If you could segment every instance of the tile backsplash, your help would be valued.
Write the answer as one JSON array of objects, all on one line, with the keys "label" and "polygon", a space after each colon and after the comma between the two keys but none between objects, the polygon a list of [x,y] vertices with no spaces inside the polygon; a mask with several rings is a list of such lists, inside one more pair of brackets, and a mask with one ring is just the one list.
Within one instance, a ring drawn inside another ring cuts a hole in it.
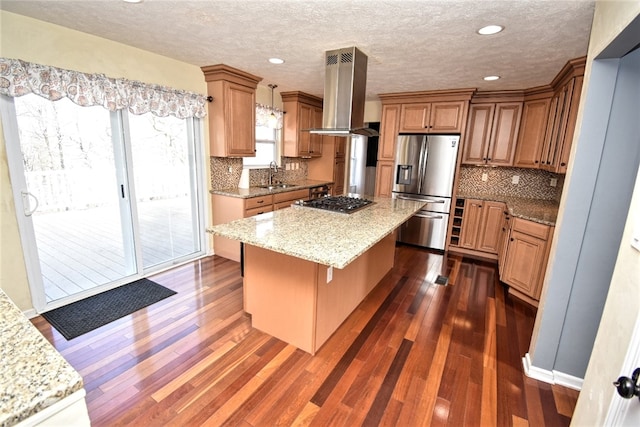
[{"label": "tile backsplash", "polygon": [[[491,167],[461,166],[458,189],[458,193],[485,193],[536,199],[551,200],[559,201],[561,196],[564,182],[564,175],[533,169],[506,167]],[[519,183],[513,185],[512,181],[514,176],[518,176]],[[550,184],[552,179],[557,179],[557,184],[554,188]],[[482,176],[487,173],[487,180],[482,182]]]},{"label": "tile backsplash", "polygon": [[[216,190],[222,190],[232,188],[237,188],[243,168],[242,158],[238,158],[210,157],[211,173],[211,189]],[[307,179],[308,173],[308,165],[305,159],[283,157],[281,162],[282,166],[278,168],[278,172],[274,174],[274,180],[281,182],[298,182]],[[249,169],[249,186],[263,185],[267,183],[269,175],[269,168],[264,168],[260,169]]]}]

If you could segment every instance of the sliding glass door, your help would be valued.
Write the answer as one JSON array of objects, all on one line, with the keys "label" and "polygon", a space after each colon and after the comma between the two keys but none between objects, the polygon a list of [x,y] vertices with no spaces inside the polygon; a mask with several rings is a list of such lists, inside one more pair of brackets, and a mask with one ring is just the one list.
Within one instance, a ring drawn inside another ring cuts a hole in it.
[{"label": "sliding glass door", "polygon": [[195,158],[191,135],[193,131],[190,121],[178,119],[174,117],[158,117],[150,114],[128,116],[129,130],[135,188],[135,196],[140,238],[142,265],[144,269],[170,262],[175,262],[200,250],[199,219],[196,176],[192,172],[195,168]]},{"label": "sliding glass door", "polygon": [[134,280],[154,271],[201,255],[203,236],[201,222],[197,147],[199,136],[192,119],[160,118],[148,113],[140,116],[111,112],[101,107],[81,107],[66,99],[53,102],[34,95],[2,99],[2,107],[5,135],[22,241],[36,310],[43,311]]}]

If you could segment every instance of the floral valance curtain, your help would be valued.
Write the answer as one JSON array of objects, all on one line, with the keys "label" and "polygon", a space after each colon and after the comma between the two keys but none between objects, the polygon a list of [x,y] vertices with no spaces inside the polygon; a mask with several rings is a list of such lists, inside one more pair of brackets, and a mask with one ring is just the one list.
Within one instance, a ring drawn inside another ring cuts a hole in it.
[{"label": "floral valance curtain", "polygon": [[282,129],[283,112],[277,109],[261,104],[256,104],[256,126],[263,126],[270,127],[276,129]]},{"label": "floral valance curtain", "polygon": [[90,74],[22,61],[15,59],[0,58],[0,94],[16,97],[32,93],[53,101],[67,97],[76,104],[82,106],[102,106],[111,111],[126,109],[133,114],[141,115],[150,112],[156,116],[165,117],[171,115],[181,119],[192,117],[201,118],[206,117],[205,96],[191,92],[119,78],[109,78],[102,74]]}]

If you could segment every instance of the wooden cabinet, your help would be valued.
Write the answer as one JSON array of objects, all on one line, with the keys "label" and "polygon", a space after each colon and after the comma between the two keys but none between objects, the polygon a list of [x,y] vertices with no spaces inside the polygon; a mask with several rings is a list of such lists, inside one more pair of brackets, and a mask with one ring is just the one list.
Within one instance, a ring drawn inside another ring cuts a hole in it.
[{"label": "wooden cabinet", "polygon": [[501,231],[500,240],[498,250],[498,270],[500,275],[504,269],[509,242],[511,227],[512,218],[510,215],[508,210],[505,205],[503,224]]},{"label": "wooden cabinet", "polygon": [[509,292],[535,305],[540,297],[549,250],[553,227],[514,217],[504,263],[504,268],[500,275],[501,280],[510,286]]},{"label": "wooden cabinet", "polygon": [[383,105],[380,130],[378,154],[378,160],[385,161],[394,160],[395,156],[395,146],[398,133],[401,106],[398,104],[392,104],[388,105]]},{"label": "wooden cabinet", "polygon": [[465,101],[454,101],[452,102],[439,102],[427,103],[403,104],[401,110],[399,131],[409,133],[449,133],[456,134],[462,131]]},{"label": "wooden cabinet", "polygon": [[515,156],[514,162],[514,166],[526,168],[539,168],[542,151],[545,141],[545,132],[548,121],[551,99],[550,95],[539,99],[525,100],[523,107],[522,117]]},{"label": "wooden cabinet", "polygon": [[503,103],[485,103],[471,104],[469,112],[469,118],[466,132],[462,162],[466,164],[481,164],[507,166],[512,165],[521,117],[522,102],[505,102]]},{"label": "wooden cabinet", "polygon": [[307,200],[309,197],[309,190],[305,188],[305,189],[296,190],[288,192],[281,193],[277,193],[273,195],[273,211],[278,210],[286,208],[291,206],[295,201],[302,200]]},{"label": "wooden cabinet", "polygon": [[255,93],[258,83],[263,79],[225,65],[220,64],[201,68],[204,74],[208,93],[214,99],[209,105],[208,115],[210,138],[210,155],[220,157],[244,157],[255,156]]},{"label": "wooden cabinet", "polygon": [[346,159],[346,154],[347,138],[343,137],[335,137],[334,151],[335,155],[333,169],[333,181],[334,183],[332,191],[332,195],[336,196],[339,195],[343,195],[345,192]]},{"label": "wooden cabinet", "polygon": [[318,134],[311,134],[308,129],[320,128],[322,125],[322,99],[302,92],[295,91],[293,92],[282,92],[281,95],[283,103],[283,108],[286,114],[284,116],[284,128],[283,155],[286,157],[297,157],[310,158],[322,156],[322,135]]},{"label": "wooden cabinet", "polygon": [[541,156],[541,168],[550,171],[560,173],[566,173],[577,117],[577,112],[583,80],[583,76],[577,76],[570,79],[559,88],[555,93],[551,101],[548,123],[546,130],[545,140]]},{"label": "wooden cabinet", "polygon": [[451,223],[451,228],[449,232],[449,246],[459,246],[462,229],[462,221],[464,213],[465,203],[465,199],[460,198],[456,198],[454,202],[455,204],[453,212],[453,217]]},{"label": "wooden cabinet", "polygon": [[335,158],[344,158],[346,157],[346,153],[347,139],[346,137],[335,137],[335,143],[334,148]]},{"label": "wooden cabinet", "polygon": [[[212,215],[213,225],[223,224],[235,220],[273,211],[279,209],[289,207],[295,200],[308,199],[309,193],[309,188],[295,190],[249,198],[245,198],[235,197],[217,194],[212,195]],[[239,262],[240,260],[240,242],[218,236],[214,236],[214,252],[219,256]]]},{"label": "wooden cabinet", "polygon": [[[459,242],[459,246],[463,248],[496,254],[498,253],[498,248],[501,241],[503,222],[503,213],[506,207],[504,203],[471,199],[464,200],[464,212],[462,218],[462,222]],[[461,199],[456,199],[456,207],[458,207]],[[454,211],[454,221],[455,219],[455,209]]]},{"label": "wooden cabinet", "polygon": [[273,211],[273,195],[268,195],[264,196],[256,197],[245,199],[244,206],[245,209],[243,217],[248,217],[264,213]]},{"label": "wooden cabinet", "polygon": [[345,161],[347,141],[347,137],[343,137],[327,135],[322,135],[322,143],[324,147],[322,156],[308,161],[308,178],[314,180],[331,181],[334,183],[332,195],[340,195],[344,193],[345,169],[346,165]]},{"label": "wooden cabinet", "polygon": [[376,174],[375,195],[382,197],[391,197],[392,195],[393,182],[394,170],[394,161],[378,161],[377,163]]},{"label": "wooden cabinet", "polygon": [[332,191],[332,195],[336,196],[345,194],[345,169],[346,167],[345,158],[335,158],[333,182],[334,183]]}]

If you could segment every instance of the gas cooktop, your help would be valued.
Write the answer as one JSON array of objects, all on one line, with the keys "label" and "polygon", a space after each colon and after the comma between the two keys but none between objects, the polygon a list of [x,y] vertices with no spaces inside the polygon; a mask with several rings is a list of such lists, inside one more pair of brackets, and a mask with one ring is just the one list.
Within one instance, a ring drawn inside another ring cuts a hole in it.
[{"label": "gas cooktop", "polygon": [[313,208],[348,214],[355,212],[375,202],[366,199],[346,196],[330,196],[300,202],[300,205]]}]

